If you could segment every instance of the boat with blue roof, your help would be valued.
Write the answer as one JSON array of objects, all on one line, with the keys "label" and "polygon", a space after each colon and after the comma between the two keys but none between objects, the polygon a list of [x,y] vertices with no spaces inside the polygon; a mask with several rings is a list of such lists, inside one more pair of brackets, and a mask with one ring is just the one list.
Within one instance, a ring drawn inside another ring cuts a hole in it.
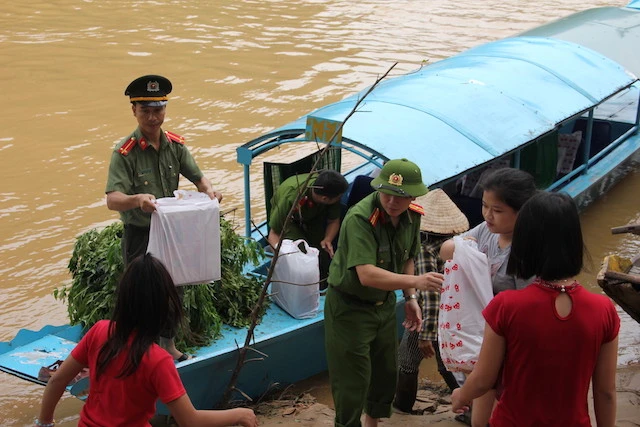
[{"label": "boat with blue roof", "polygon": [[[640,0],[634,0],[625,7],[606,7],[587,10],[509,38],[485,44],[404,75],[383,80],[365,97],[365,90],[311,112],[290,123],[262,135],[237,148],[237,159],[244,169],[244,234],[262,242],[267,234],[266,222],[253,226],[253,214],[268,211],[270,198],[278,184],[292,174],[308,172],[320,155],[319,167],[340,170],[351,184],[342,201],[345,210],[369,192],[371,176],[389,159],[408,158],[420,166],[425,184],[430,188],[442,188],[467,215],[472,224],[480,221],[480,199],[475,186],[484,171],[503,165],[530,171],[540,188],[569,193],[582,208],[603,194],[638,164],[640,157],[640,80],[640,57],[637,53],[640,39]],[[322,298],[318,316],[308,319],[296,320],[273,304],[255,331],[254,348],[267,356],[261,361],[244,365],[236,387],[253,399],[276,385],[293,383],[325,371]],[[193,358],[178,364],[178,372],[196,408],[211,408],[220,401],[236,363],[238,344],[244,342],[248,330],[225,326],[220,339],[196,351]],[[65,357],[83,334],[80,326],[48,326],[39,331],[20,330],[12,341],[0,343],[0,370],[38,384],[38,369]],[[248,269],[246,273],[265,278],[269,261],[268,257],[260,267]],[[339,132],[334,132],[361,101]],[[255,191],[258,180],[264,183],[264,191]],[[79,394],[77,385],[69,388],[72,393]],[[159,413],[166,413],[166,408],[159,404]],[[321,147],[330,146],[321,157]]]}]

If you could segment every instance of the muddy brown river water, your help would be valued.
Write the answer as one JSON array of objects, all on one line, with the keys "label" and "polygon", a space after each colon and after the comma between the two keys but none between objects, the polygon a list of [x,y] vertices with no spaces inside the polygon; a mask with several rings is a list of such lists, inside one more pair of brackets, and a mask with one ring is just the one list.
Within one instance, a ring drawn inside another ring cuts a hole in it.
[{"label": "muddy brown river water", "polygon": [[[66,268],[76,235],[119,218],[105,207],[104,189],[110,152],[114,144],[136,127],[123,89],[133,78],[150,73],[166,75],[174,83],[164,128],[183,135],[206,176],[225,194],[224,208],[238,207],[238,220],[242,217],[242,169],[236,162],[236,146],[324,104],[335,101],[370,84],[394,62],[399,62],[394,74],[414,70],[424,61],[436,61],[481,43],[507,36],[587,7],[611,5],[622,6],[626,1],[524,0],[472,0],[461,3],[444,0],[263,0],[169,1],[66,0],[5,2],[0,9],[0,98],[3,106],[0,118],[0,262],[0,341],[10,340],[20,328],[38,329],[47,324],[66,324],[66,308],[52,297],[52,290],[70,281]],[[593,271],[582,276],[583,284],[598,292],[593,275],[602,256],[618,249],[629,255],[640,250],[640,237],[609,235],[610,227],[623,224],[640,213],[640,174],[636,171],[582,214],[586,242],[594,260]],[[42,389],[0,372],[0,425],[30,425],[37,413]],[[623,315],[620,364],[638,360],[639,325]],[[64,398],[58,409],[59,425],[75,425],[81,404],[73,398]],[[434,375],[430,365],[425,365],[426,375]]]}]

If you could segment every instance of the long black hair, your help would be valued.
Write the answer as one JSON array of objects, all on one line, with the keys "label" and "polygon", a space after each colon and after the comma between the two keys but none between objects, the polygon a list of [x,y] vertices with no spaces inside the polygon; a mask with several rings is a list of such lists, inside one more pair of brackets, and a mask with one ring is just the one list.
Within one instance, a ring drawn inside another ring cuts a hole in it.
[{"label": "long black hair", "polygon": [[585,250],[577,206],[572,198],[568,194],[542,191],[527,201],[520,210],[515,224],[512,245],[507,269],[507,273],[523,278],[537,276],[544,280],[549,281],[564,279],[577,275],[583,268]]},{"label": "long black hair", "polygon": [[115,308],[109,325],[108,338],[100,350],[97,360],[97,376],[104,373],[109,363],[123,351],[127,351],[127,360],[117,378],[132,375],[137,369],[143,356],[159,337],[162,331],[175,328],[181,321],[183,315],[182,306],[170,274],[161,262],[148,253],[134,259],[127,267],[118,285]]}]

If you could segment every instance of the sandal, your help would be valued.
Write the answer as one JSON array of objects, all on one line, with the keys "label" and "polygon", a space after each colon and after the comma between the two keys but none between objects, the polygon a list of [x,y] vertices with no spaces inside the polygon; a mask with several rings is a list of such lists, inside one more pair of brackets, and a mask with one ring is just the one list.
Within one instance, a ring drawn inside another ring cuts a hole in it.
[{"label": "sandal", "polygon": [[38,374],[37,379],[42,382],[48,382],[52,375],[56,372],[63,362],[63,360],[58,360],[51,364],[52,365],[44,366],[40,367]]},{"label": "sandal", "polygon": [[[42,366],[39,370],[37,379],[42,382],[47,383],[49,380],[57,371],[61,366],[64,360],[58,360],[50,365],[46,366]],[[84,378],[89,376],[89,368],[83,368],[69,383],[68,385],[72,385]]]},{"label": "sandal", "polygon": [[178,363],[186,361],[191,359],[194,357],[191,355],[186,353],[182,353],[182,355],[177,359],[175,359],[175,362]]},{"label": "sandal", "polygon": [[470,411],[466,411],[462,413],[455,416],[454,419],[457,421],[469,426],[471,426],[471,413]]}]

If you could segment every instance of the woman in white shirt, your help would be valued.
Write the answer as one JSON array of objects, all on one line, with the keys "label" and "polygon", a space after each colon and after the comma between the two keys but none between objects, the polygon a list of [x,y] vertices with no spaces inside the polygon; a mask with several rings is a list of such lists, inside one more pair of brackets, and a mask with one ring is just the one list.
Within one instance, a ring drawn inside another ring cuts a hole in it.
[{"label": "woman in white shirt", "polygon": [[[531,281],[517,278],[507,274],[507,263],[510,253],[514,227],[519,210],[537,191],[533,177],[527,172],[511,168],[501,168],[493,171],[485,176],[481,181],[480,185],[483,191],[482,202],[482,216],[486,220],[461,236],[476,240],[479,250],[487,255],[491,272],[493,292],[494,296],[505,289],[523,289]],[[474,400],[472,410],[472,426],[486,426],[492,411],[495,400],[495,390],[491,390],[484,395]],[[441,246],[440,255],[443,260],[452,258],[455,247],[453,240],[449,240]]]}]

